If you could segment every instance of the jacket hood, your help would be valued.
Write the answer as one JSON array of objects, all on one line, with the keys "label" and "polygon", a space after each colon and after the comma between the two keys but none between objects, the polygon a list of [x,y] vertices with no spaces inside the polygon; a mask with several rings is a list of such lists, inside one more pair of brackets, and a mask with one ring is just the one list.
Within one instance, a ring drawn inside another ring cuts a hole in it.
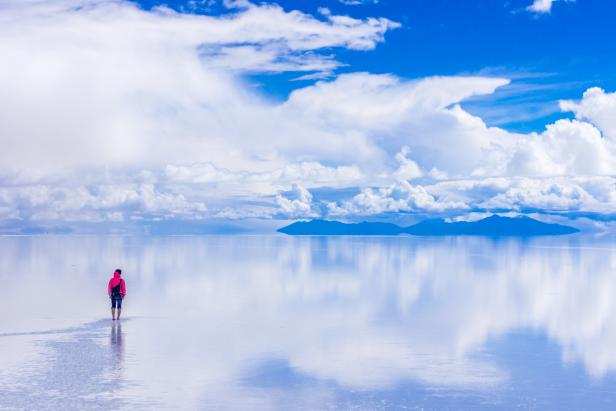
[{"label": "jacket hood", "polygon": [[116,272],[113,273],[113,277],[110,280],[110,287],[115,287],[121,283],[121,274],[116,271]]}]

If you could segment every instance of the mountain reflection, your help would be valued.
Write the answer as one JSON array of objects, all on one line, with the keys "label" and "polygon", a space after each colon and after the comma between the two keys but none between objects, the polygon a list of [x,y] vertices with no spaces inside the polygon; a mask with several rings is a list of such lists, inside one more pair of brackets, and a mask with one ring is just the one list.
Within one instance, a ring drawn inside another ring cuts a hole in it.
[{"label": "mountain reflection", "polygon": [[[11,332],[35,332],[55,327],[59,318],[94,319],[104,317],[108,310],[104,287],[108,275],[117,266],[123,267],[128,287],[124,313],[129,319],[123,326],[130,331],[130,349],[123,344],[122,324],[113,324],[108,341],[122,371],[118,377],[138,384],[127,385],[125,397],[163,392],[185,405],[219,404],[220,398],[251,398],[268,389],[263,380],[284,384],[334,384],[341,390],[387,390],[409,381],[425,386],[472,391],[494,389],[512,382],[516,371],[501,358],[512,354],[502,343],[511,335],[537,334],[558,347],[561,363],[582,365],[591,378],[600,379],[616,367],[616,275],[616,257],[612,240],[579,237],[493,240],[482,238],[418,238],[238,237],[30,237],[0,238],[0,261],[8,311],[13,316],[2,329],[1,345]],[[542,359],[518,353],[530,368]],[[168,393],[169,383],[184,387],[185,391]],[[51,318],[46,323],[39,319],[44,311]],[[272,378],[274,369],[286,378]],[[19,379],[19,370],[8,376]],[[66,292],[72,301],[60,298]]]}]

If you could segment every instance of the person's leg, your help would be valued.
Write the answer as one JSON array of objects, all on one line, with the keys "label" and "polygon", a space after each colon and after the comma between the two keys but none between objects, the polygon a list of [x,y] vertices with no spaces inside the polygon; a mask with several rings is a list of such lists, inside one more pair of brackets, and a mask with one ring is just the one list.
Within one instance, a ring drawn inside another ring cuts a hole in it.
[{"label": "person's leg", "polygon": [[111,298],[111,306],[112,320],[115,320],[116,318],[116,300],[113,298]]},{"label": "person's leg", "polygon": [[117,317],[115,317],[119,320],[120,319],[122,304],[122,299],[118,299],[117,301],[116,299],[117,309]]}]

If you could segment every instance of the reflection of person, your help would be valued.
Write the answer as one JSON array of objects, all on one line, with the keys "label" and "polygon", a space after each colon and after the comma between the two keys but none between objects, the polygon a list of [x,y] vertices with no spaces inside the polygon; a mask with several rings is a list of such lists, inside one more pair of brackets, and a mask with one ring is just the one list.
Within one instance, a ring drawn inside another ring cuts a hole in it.
[{"label": "reflection of person", "polygon": [[111,323],[110,345],[112,356],[113,363],[117,371],[122,370],[123,360],[123,342],[122,325],[120,321]]},{"label": "reflection of person", "polygon": [[[113,320],[120,319],[122,303],[122,301],[126,294],[126,285],[124,280],[121,276],[121,269],[116,269],[114,273],[112,278],[108,281],[108,294],[111,300],[111,311]],[[116,315],[116,308],[117,310],[117,318]]]},{"label": "reflection of person", "polygon": [[115,347],[117,351],[121,351],[122,345],[122,334],[121,323],[115,323],[112,325],[110,339],[111,346]]}]

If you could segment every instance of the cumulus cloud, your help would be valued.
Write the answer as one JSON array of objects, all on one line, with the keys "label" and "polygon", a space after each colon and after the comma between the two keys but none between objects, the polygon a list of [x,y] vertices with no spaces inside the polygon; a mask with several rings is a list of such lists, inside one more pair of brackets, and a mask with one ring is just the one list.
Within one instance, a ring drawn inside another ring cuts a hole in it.
[{"label": "cumulus cloud", "polygon": [[[422,170],[434,170],[434,175],[443,174],[452,178],[506,176],[537,176],[591,174],[609,174],[615,171],[613,143],[602,136],[601,130],[612,127],[610,113],[615,112],[610,98],[598,98],[597,93],[586,93],[580,103],[564,102],[562,108],[577,111],[576,120],[560,120],[547,126],[545,132],[525,134],[512,133],[496,127],[488,127],[483,120],[466,112],[458,103],[474,95],[491,93],[498,87],[508,83],[507,79],[475,77],[430,78],[414,81],[403,81],[392,76],[354,73],[293,92],[284,106],[288,109],[302,114],[305,120],[317,122],[341,133],[364,135],[381,150],[386,161],[392,157],[398,162],[413,161],[413,171],[408,179],[418,177]],[[597,101],[593,114],[588,113],[591,99]]]},{"label": "cumulus cloud", "polygon": [[587,90],[583,95],[582,100],[578,102],[572,101],[561,101],[560,105],[563,110],[573,112],[579,120],[586,121],[596,126],[603,134],[603,136],[612,141],[616,140],[616,92],[612,93],[606,93],[602,88],[594,87]]},{"label": "cumulus cloud", "polygon": [[529,6],[527,7],[527,11],[528,10],[535,13],[549,13],[551,10],[554,0],[533,0],[533,3]]},{"label": "cumulus cloud", "polygon": [[133,219],[187,218],[198,219],[205,215],[207,208],[205,204],[195,201],[188,201],[184,195],[161,190],[151,184],[120,184],[70,187],[47,185],[34,185],[6,188],[0,187],[0,207],[12,210],[11,217],[25,219],[31,221],[87,221],[91,222],[104,221],[121,221]]},{"label": "cumulus cloud", "polygon": [[[279,131],[277,139],[284,140],[296,129],[290,121],[266,113],[273,109],[262,97],[250,91],[242,80],[233,74],[233,70],[270,71],[331,70],[338,65],[330,55],[318,52],[324,48],[343,47],[360,50],[372,49],[396,23],[380,18],[361,20],[330,15],[326,22],[296,11],[287,12],[275,5],[254,6],[250,3],[232,14],[216,17],[177,13],[161,7],[147,12],[128,2],[99,0],[48,2],[3,3],[0,15],[0,33],[3,39],[0,50],[4,63],[0,69],[0,78],[4,91],[1,108],[2,140],[12,150],[0,156],[0,164],[18,169],[28,166],[55,168],[96,165],[158,164],[164,159],[168,162],[195,162],[210,159],[224,159],[225,163],[248,161],[246,157],[266,157],[276,151],[270,138]],[[256,148],[246,154],[249,144]]]},{"label": "cumulus cloud", "polygon": [[[488,94],[509,83],[509,79],[480,76],[431,77],[409,80],[392,75],[357,72],[335,76],[337,48],[371,50],[398,24],[379,17],[359,19],[322,12],[320,18],[267,3],[230,2],[228,15],[214,16],[179,13],[163,7],[147,11],[125,1],[97,0],[65,0],[57,2],[0,2],[0,55],[6,57],[0,67],[0,137],[5,150],[0,151],[0,212],[3,219],[116,220],[121,218],[296,217],[323,215],[366,215],[401,212],[459,213],[488,208],[519,210],[545,207],[551,210],[602,211],[601,201],[612,201],[613,183],[610,176],[615,175],[616,94],[592,87],[577,101],[562,101],[561,110],[572,112],[576,118],[558,120],[541,132],[521,134],[490,126],[461,107],[469,97]],[[286,101],[273,102],[245,81],[242,72],[306,72],[306,78],[332,77],[292,91]],[[320,187],[335,192],[322,199]]]},{"label": "cumulus cloud", "polygon": [[583,177],[497,177],[477,179],[451,180],[420,185],[414,185],[408,182],[395,183],[388,187],[376,189],[367,188],[351,198],[336,202],[328,202],[329,213],[334,216],[369,215],[404,212],[427,214],[462,213],[482,211],[499,212],[505,210],[517,212],[537,211],[556,213],[589,212],[608,215],[616,206],[616,178],[609,176],[587,176]]},{"label": "cumulus cloud", "polygon": [[292,193],[295,198],[290,199],[282,195],[277,195],[276,200],[282,211],[289,216],[309,217],[314,215],[311,204],[313,198],[311,193],[301,185],[295,184],[293,187]]},{"label": "cumulus cloud", "polygon": [[327,186],[336,187],[342,187],[360,183],[363,177],[360,169],[356,166],[349,166],[327,167],[317,162],[302,162],[291,164],[287,164],[283,167],[265,172],[233,171],[217,167],[211,163],[202,163],[181,166],[177,165],[166,165],[162,180],[168,183],[203,184],[223,184],[225,192],[232,191],[236,193],[267,194],[275,193],[299,182],[309,187]]},{"label": "cumulus cloud", "polygon": [[399,165],[398,169],[392,175],[397,179],[403,181],[415,179],[421,177],[423,173],[417,163],[407,157],[410,152],[409,146],[404,146],[399,153],[396,154],[395,158]]},{"label": "cumulus cloud", "polygon": [[350,200],[345,202],[340,205],[334,203],[329,205],[330,214],[335,215],[367,215],[387,213],[408,212],[440,212],[452,210],[463,210],[467,208],[466,204],[458,202],[439,201],[434,195],[430,194],[424,186],[418,185],[411,185],[409,182],[403,181],[387,187],[377,189],[367,188]]},{"label": "cumulus cloud", "polygon": [[[533,0],[532,4],[531,4],[525,9],[530,12],[538,14],[546,14],[550,13],[554,4],[556,0]],[[563,0],[566,2],[572,2],[576,0]]]},{"label": "cumulus cloud", "polygon": [[[508,84],[508,79],[477,77],[435,77],[412,81],[404,81],[392,75],[375,75],[367,73],[353,73],[339,76],[334,81],[320,82],[313,86],[293,91],[283,106],[284,110],[308,122],[347,137],[361,136],[374,146],[372,158],[380,164],[386,161],[395,164],[391,158],[405,146],[410,149],[419,165],[429,170],[433,167],[443,170],[447,168],[456,172],[466,170],[483,158],[482,152],[488,142],[486,132],[480,129],[482,121],[471,116],[455,105],[472,96],[491,93],[498,87]],[[465,145],[465,155],[461,156],[453,150],[441,150],[438,146],[456,146]]]}]

